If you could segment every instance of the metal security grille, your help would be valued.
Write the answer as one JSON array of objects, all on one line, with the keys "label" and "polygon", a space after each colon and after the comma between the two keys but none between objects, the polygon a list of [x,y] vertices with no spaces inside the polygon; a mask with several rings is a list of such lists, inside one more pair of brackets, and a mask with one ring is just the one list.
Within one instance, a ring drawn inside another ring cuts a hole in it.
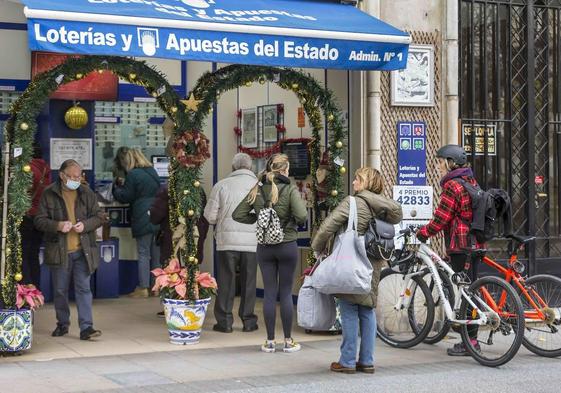
[{"label": "metal security grille", "polygon": [[[527,256],[531,274],[546,272],[561,273],[561,203],[558,193],[561,176],[559,168],[561,136],[561,0],[545,0],[475,1],[460,0],[460,100],[461,136],[470,148],[472,166],[481,185],[488,188],[499,187],[508,190],[512,198],[514,231],[519,234],[537,236],[538,240],[528,248]],[[509,242],[498,239],[489,246],[496,258],[507,258]]]}]

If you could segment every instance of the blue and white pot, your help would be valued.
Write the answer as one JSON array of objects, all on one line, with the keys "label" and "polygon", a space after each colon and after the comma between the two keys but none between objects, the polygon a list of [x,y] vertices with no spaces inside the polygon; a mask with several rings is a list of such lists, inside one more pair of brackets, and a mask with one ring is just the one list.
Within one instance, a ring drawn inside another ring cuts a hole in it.
[{"label": "blue and white pot", "polygon": [[210,298],[193,301],[169,299],[163,299],[166,322],[168,329],[171,344],[183,345],[198,344],[200,337],[202,328],[206,314],[207,308],[212,298]]},{"label": "blue and white pot", "polygon": [[30,349],[32,344],[33,314],[31,310],[25,309],[18,310],[6,309],[0,309],[0,352],[16,352]]}]

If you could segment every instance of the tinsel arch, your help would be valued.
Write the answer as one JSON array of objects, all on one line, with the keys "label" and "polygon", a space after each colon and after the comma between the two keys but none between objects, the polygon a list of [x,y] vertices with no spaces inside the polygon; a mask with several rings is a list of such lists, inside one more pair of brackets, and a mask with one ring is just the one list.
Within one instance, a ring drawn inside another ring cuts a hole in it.
[{"label": "tinsel arch", "polygon": [[[174,247],[177,247],[181,263],[187,266],[189,271],[188,290],[190,299],[196,299],[195,273],[199,270],[196,258],[195,224],[202,213],[200,185],[201,167],[206,157],[206,138],[201,131],[206,117],[223,92],[256,82],[263,83],[269,81],[294,92],[302,104],[312,127],[312,140],[309,146],[311,156],[312,194],[316,197],[318,188],[316,173],[319,166],[321,153],[320,136],[324,128],[324,115],[327,120],[330,138],[329,143],[330,168],[327,180],[328,195],[325,204],[330,209],[336,206],[342,198],[342,168],[333,160],[343,155],[345,137],[340,116],[332,92],[324,88],[311,76],[297,70],[271,67],[232,65],[204,75],[199,79],[192,92],[200,102],[196,111],[186,108],[164,75],[144,62],[122,57],[109,57],[88,56],[79,58],[70,58],[64,63],[34,78],[26,90],[12,106],[10,110],[11,116],[6,125],[5,141],[11,148],[22,147],[22,154],[17,157],[12,157],[9,164],[7,232],[5,275],[2,284],[2,299],[6,308],[14,308],[16,299],[16,277],[21,271],[21,244],[19,230],[22,218],[29,207],[30,199],[27,191],[31,184],[31,175],[27,169],[32,156],[32,145],[37,126],[36,119],[49,97],[60,85],[80,79],[92,72],[112,72],[128,82],[145,87],[148,93],[155,97],[160,107],[174,122],[174,150],[170,162],[170,224],[174,234]],[[314,226],[319,225],[319,203],[314,203]],[[197,158],[186,165],[185,156]],[[178,145],[183,151],[177,155]],[[205,152],[201,153],[203,141]]]}]

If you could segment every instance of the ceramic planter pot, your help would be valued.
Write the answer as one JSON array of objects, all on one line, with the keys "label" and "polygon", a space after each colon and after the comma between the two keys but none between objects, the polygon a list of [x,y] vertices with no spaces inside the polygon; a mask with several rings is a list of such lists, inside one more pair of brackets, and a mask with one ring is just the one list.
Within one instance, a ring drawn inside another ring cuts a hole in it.
[{"label": "ceramic planter pot", "polygon": [[203,324],[206,314],[207,308],[212,298],[206,298],[193,301],[170,299],[163,299],[166,323],[168,328],[170,341],[172,344],[183,345],[197,344],[199,341]]},{"label": "ceramic planter pot", "polygon": [[30,349],[32,344],[33,312],[27,309],[16,310],[6,309],[0,309],[0,352],[16,352]]}]

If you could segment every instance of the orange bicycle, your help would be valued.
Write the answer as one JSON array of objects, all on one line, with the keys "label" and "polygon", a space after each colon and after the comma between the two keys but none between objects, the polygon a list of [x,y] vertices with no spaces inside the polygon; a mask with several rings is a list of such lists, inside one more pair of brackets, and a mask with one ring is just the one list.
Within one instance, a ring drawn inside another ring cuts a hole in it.
[{"label": "orange bicycle", "polygon": [[[507,266],[503,266],[485,255],[486,250],[475,250],[475,255],[481,257],[482,262],[498,271],[503,278],[517,290],[523,304],[525,319],[525,332],[522,344],[529,350],[538,355],[546,357],[557,357],[561,355],[561,279],[555,276],[543,274],[526,278],[522,276],[525,267],[518,259],[518,252],[522,250],[528,242],[534,241],[536,237],[524,238],[514,235],[507,236],[513,241],[513,247]],[[435,297],[436,311],[432,330],[424,341],[431,344],[439,341],[446,336],[450,328],[450,323],[440,316],[444,314],[437,311],[442,301]],[[444,280],[445,295],[453,297],[454,290],[452,283],[448,280]],[[434,291],[434,284],[429,275],[425,275],[425,280],[430,280],[428,284],[434,296],[438,296],[438,291]]]}]

